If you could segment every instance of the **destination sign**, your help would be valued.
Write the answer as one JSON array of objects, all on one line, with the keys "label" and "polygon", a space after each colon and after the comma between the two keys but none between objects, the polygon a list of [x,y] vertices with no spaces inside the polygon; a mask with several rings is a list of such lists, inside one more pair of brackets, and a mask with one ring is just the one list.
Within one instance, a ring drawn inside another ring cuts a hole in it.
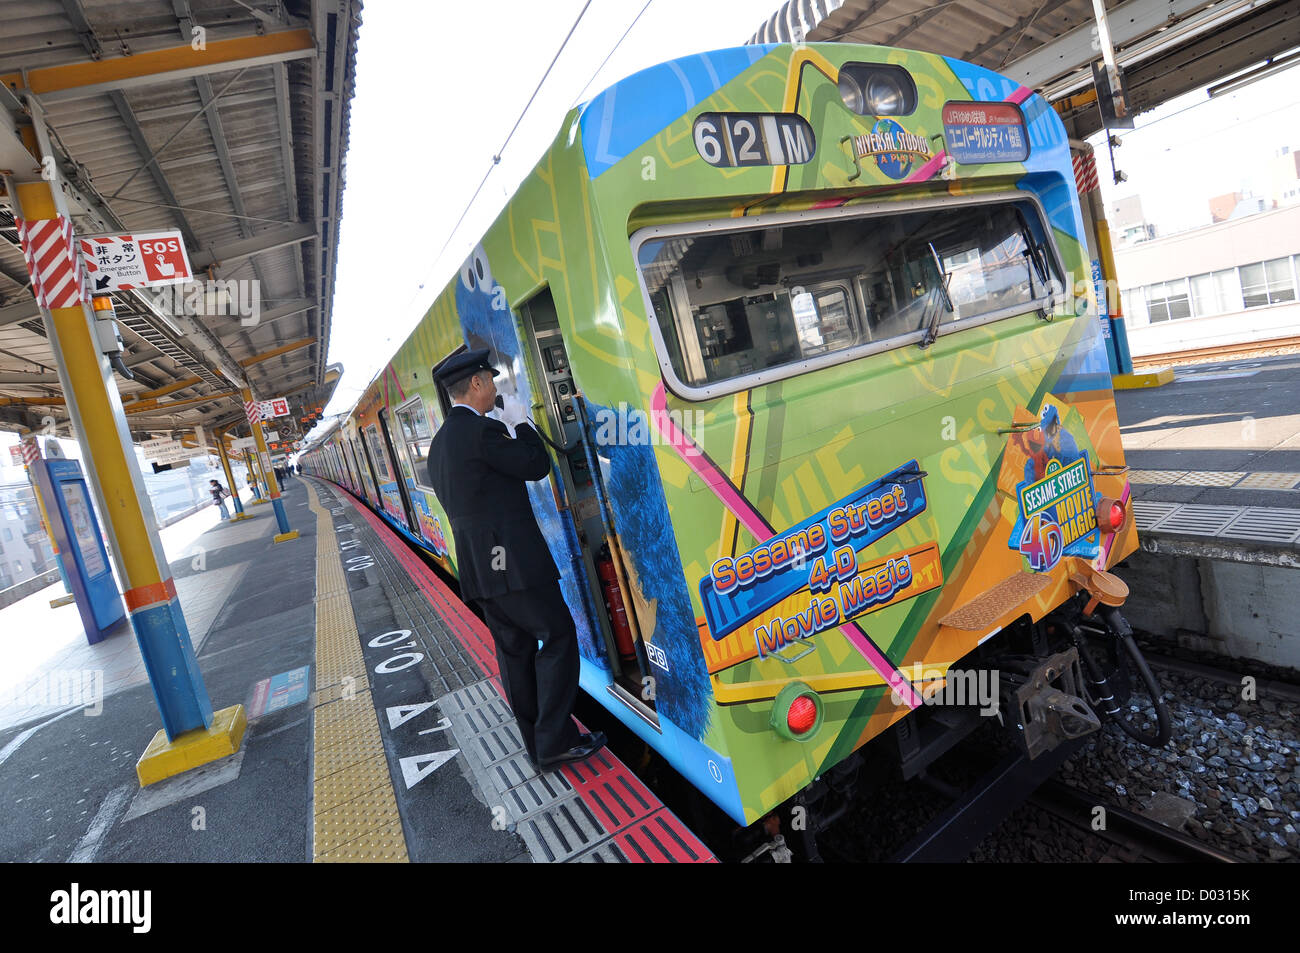
[{"label": "destination sign", "polygon": [[942,116],[945,144],[949,154],[960,164],[975,164],[997,162],[1022,162],[1028,157],[1029,148],[1022,115],[1017,107],[1010,103],[950,102],[943,105]]}]

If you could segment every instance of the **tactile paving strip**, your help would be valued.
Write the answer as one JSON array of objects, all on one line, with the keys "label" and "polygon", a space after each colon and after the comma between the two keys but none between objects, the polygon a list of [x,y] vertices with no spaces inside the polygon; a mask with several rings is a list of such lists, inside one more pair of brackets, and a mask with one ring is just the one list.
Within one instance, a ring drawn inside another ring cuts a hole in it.
[{"label": "tactile paving strip", "polygon": [[320,862],[407,862],[409,857],[380,729],[367,684],[364,660],[331,517],[311,483],[307,484],[310,506],[317,518],[316,637],[316,706],[313,712],[313,860]]},{"label": "tactile paving strip", "polygon": [[1167,485],[1174,484],[1187,475],[1187,471],[1153,470],[1131,470],[1128,476],[1130,482],[1134,484],[1153,485]]},{"label": "tactile paving strip", "polygon": [[1247,475],[1245,472],[1227,471],[1189,471],[1176,481],[1173,485],[1186,486],[1199,486],[1230,487],[1237,484],[1239,480]]},{"label": "tactile paving strip", "polygon": [[1236,485],[1236,489],[1265,489],[1288,490],[1296,489],[1300,484],[1300,474],[1294,473],[1261,472],[1247,474],[1245,478]]}]

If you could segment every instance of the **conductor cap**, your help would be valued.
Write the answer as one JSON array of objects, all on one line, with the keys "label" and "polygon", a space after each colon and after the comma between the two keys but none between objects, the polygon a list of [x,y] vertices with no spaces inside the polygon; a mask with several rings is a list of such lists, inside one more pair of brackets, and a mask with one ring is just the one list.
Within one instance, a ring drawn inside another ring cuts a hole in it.
[{"label": "conductor cap", "polygon": [[459,353],[451,356],[433,368],[433,374],[436,380],[445,387],[449,386],[479,371],[490,371],[494,377],[500,374],[488,361],[489,349],[484,348]]}]

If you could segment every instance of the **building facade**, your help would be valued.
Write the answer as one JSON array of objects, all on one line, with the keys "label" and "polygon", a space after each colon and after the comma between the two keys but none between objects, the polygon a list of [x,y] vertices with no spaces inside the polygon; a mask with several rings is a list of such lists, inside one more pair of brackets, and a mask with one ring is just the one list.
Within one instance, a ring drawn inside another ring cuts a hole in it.
[{"label": "building facade", "polygon": [[1296,299],[1300,281],[1300,203],[1231,219],[1202,228],[1115,248],[1116,267],[1131,352],[1136,357],[1216,346],[1257,342],[1300,335],[1300,305]]},{"label": "building facade", "polygon": [[30,484],[0,484],[0,591],[25,582],[56,567],[47,535],[42,525],[40,511]]}]

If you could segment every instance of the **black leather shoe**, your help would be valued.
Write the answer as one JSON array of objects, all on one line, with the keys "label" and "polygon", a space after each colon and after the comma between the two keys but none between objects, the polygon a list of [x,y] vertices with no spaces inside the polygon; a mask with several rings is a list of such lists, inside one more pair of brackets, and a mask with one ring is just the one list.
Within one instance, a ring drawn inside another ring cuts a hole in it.
[{"label": "black leather shoe", "polygon": [[589,734],[581,736],[578,744],[557,756],[549,758],[541,758],[539,764],[543,769],[556,767],[566,763],[581,761],[591,756],[606,745],[607,739],[604,733],[600,731],[596,731]]}]

